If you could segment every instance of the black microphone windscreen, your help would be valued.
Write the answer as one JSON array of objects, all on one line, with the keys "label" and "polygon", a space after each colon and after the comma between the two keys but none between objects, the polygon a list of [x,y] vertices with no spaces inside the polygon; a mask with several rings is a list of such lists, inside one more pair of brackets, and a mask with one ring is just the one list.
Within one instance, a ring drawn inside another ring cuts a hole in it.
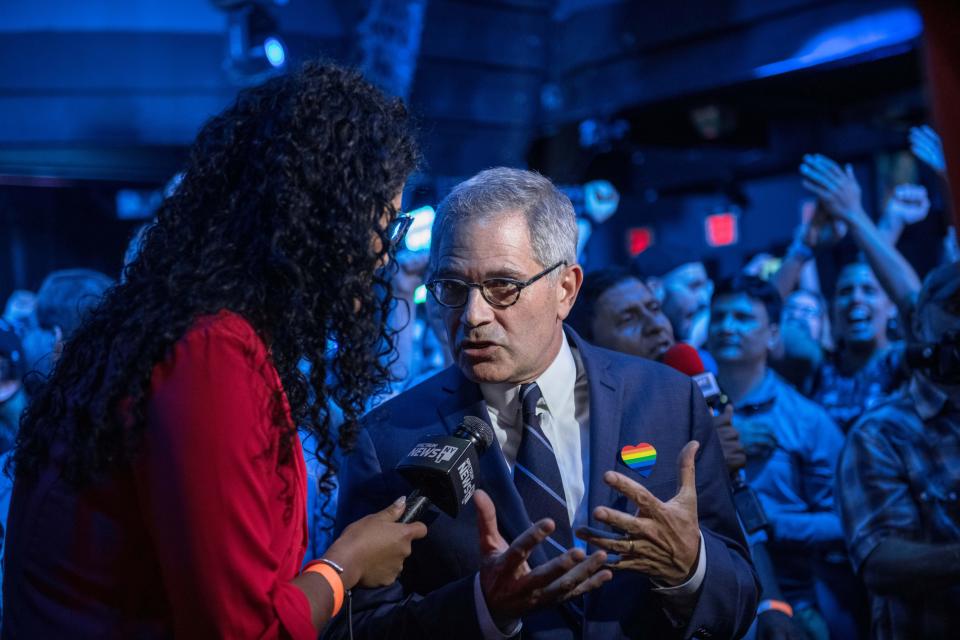
[{"label": "black microphone windscreen", "polygon": [[478,455],[482,455],[493,442],[495,435],[492,428],[487,422],[480,418],[475,416],[465,416],[462,421],[459,428],[464,429],[475,436],[477,444]]}]

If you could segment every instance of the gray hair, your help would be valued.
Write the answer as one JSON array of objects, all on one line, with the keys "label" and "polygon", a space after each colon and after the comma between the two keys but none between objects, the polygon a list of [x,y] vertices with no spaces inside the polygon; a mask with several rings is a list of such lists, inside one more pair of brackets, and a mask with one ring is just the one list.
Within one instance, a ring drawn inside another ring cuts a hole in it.
[{"label": "gray hair", "polygon": [[433,271],[437,263],[440,240],[451,227],[464,220],[475,220],[507,214],[519,213],[526,218],[534,258],[545,268],[562,261],[570,265],[576,263],[578,231],[574,210],[570,199],[552,184],[550,180],[536,172],[505,167],[496,167],[481,172],[456,186],[438,205],[432,231],[429,270]]}]

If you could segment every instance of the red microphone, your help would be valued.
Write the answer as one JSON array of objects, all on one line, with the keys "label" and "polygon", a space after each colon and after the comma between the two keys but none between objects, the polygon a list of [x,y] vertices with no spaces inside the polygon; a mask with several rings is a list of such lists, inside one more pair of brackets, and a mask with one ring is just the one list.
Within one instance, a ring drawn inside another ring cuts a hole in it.
[{"label": "red microphone", "polygon": [[[666,351],[662,359],[663,363],[691,377],[698,385],[710,409],[719,414],[728,403],[728,399],[721,391],[714,375],[706,370],[696,349],[685,343],[677,343]],[[746,530],[750,533],[769,528],[769,523],[758,497],[751,487],[747,484],[742,470],[731,472],[730,476],[732,484],[734,504]]]},{"label": "red microphone", "polygon": [[714,410],[720,412],[726,403],[726,399],[720,388],[714,375],[706,370],[697,350],[689,344],[678,342],[668,349],[662,357],[662,363],[692,378],[698,385],[708,405]]}]

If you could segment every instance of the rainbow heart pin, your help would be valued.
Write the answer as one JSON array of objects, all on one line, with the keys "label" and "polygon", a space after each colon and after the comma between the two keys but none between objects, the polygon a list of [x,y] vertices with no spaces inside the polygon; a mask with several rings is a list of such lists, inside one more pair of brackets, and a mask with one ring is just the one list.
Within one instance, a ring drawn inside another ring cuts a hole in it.
[{"label": "rainbow heart pin", "polygon": [[621,451],[621,459],[629,468],[640,473],[644,478],[649,476],[656,461],[657,454],[655,448],[651,445],[647,443],[641,443],[635,446],[624,446]]}]

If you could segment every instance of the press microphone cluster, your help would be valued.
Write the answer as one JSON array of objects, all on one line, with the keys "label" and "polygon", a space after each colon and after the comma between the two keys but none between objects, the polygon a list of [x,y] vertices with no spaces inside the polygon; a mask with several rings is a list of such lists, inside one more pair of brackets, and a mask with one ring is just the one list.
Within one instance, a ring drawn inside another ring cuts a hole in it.
[{"label": "press microphone cluster", "polygon": [[420,442],[397,464],[396,469],[415,489],[408,497],[404,513],[398,522],[407,523],[417,520],[429,506],[434,505],[450,517],[456,517],[462,507],[468,503],[476,490],[479,467],[479,458],[491,445],[495,436],[492,427],[482,419],[472,416],[466,416],[452,435],[429,436]]},{"label": "press microphone cluster", "polygon": [[[729,399],[721,390],[715,376],[705,368],[697,350],[686,343],[676,343],[665,352],[662,359],[663,363],[692,378],[700,389],[708,405],[715,415],[721,413],[729,403]],[[731,479],[735,506],[745,529],[750,533],[769,528],[769,522],[756,494],[746,482],[742,471],[731,473]]]}]

